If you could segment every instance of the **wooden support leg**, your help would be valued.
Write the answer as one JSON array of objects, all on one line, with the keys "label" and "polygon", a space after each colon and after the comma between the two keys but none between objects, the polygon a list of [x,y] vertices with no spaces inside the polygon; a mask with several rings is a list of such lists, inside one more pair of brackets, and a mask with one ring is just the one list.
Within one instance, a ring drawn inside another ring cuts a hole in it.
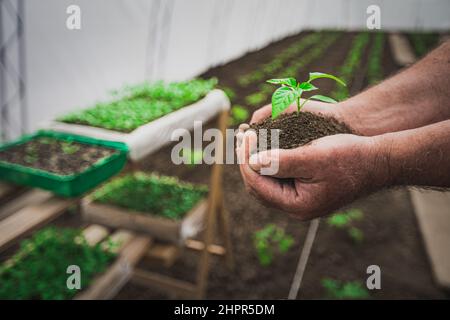
[{"label": "wooden support leg", "polygon": [[229,212],[225,209],[223,205],[222,205],[221,209],[219,212],[220,226],[222,238],[224,242],[225,250],[225,258],[227,266],[229,270],[234,270],[234,259],[232,250],[232,246],[230,234],[229,219]]},{"label": "wooden support leg", "polygon": [[212,242],[214,232],[216,215],[216,211],[213,205],[210,204],[206,218],[207,219],[206,224],[207,225],[204,236],[204,244],[205,246],[203,250],[200,258],[197,276],[197,286],[196,299],[202,299],[205,297],[207,286],[207,282],[209,273],[210,255],[208,248]]}]

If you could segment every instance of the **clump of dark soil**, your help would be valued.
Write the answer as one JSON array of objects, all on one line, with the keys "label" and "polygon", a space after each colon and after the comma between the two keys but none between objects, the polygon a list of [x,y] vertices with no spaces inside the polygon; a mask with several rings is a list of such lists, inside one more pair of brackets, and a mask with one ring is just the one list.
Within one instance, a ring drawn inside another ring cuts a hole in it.
[{"label": "clump of dark soil", "polygon": [[347,125],[332,118],[323,116],[308,112],[295,112],[290,114],[283,114],[274,120],[270,117],[258,123],[250,125],[255,130],[258,136],[258,144],[259,150],[267,150],[271,149],[271,129],[279,129],[279,149],[290,149],[298,147],[325,136],[346,133],[352,133],[352,131]]},{"label": "clump of dark soil", "polygon": [[61,175],[68,175],[76,173],[80,173],[84,171],[101,159],[106,158],[118,152],[114,149],[98,146],[79,143],[78,142],[61,140],[47,137],[40,137],[21,144],[15,145],[0,152],[0,161],[4,161],[50,172]]}]

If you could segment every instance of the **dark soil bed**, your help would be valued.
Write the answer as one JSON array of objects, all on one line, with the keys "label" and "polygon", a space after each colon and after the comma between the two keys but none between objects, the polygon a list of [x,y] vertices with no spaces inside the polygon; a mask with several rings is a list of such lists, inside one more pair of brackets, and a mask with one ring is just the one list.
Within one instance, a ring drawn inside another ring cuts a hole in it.
[{"label": "dark soil bed", "polygon": [[351,133],[351,130],[343,123],[339,122],[333,118],[327,118],[308,112],[303,112],[297,113],[296,112],[289,114],[281,114],[277,119],[268,118],[258,123],[250,125],[255,130],[258,137],[258,144],[259,150],[271,149],[271,130],[279,130],[279,149],[292,149],[306,144],[316,139],[326,136],[344,133]]},{"label": "dark soil bed", "polygon": [[42,170],[61,175],[68,175],[76,173],[80,173],[84,171],[100,160],[108,157],[116,153],[116,150],[99,146],[93,146],[71,141],[67,141],[45,137],[40,137],[21,144],[15,145],[0,152],[0,161],[3,161],[28,167]]},{"label": "dark soil bed", "polygon": [[[312,250],[298,299],[318,299],[326,297],[326,292],[321,283],[322,279],[328,277],[344,281],[359,281],[364,284],[367,278],[366,267],[373,264],[379,265],[382,271],[382,289],[371,293],[372,298],[378,299],[449,298],[447,294],[434,284],[430,268],[407,189],[383,191],[353,203],[348,207],[361,209],[365,216],[357,225],[364,233],[364,241],[358,245],[353,244],[346,233],[331,227],[322,221]],[[277,210],[264,207],[246,192],[237,166],[227,165],[224,169],[224,190],[225,204],[231,215],[232,225],[231,234],[237,269],[229,272],[222,260],[216,257],[212,259],[207,298],[214,299],[285,299],[288,293],[309,224],[300,222]],[[237,83],[237,75],[256,69],[260,63],[269,61],[281,50],[305,35],[301,34],[281,41],[222,66],[209,70],[203,77],[217,76],[221,84],[231,87],[237,93],[235,102],[244,105],[243,96],[258,90],[257,86],[240,87]],[[294,237],[295,243],[288,253],[275,259],[271,266],[266,267],[260,266],[252,241],[252,233],[269,223],[274,223],[283,228]],[[207,165],[187,166],[169,165],[171,145],[154,154],[144,164],[144,169],[177,176],[181,179],[195,183],[208,183],[210,170]],[[317,71],[336,74],[345,58],[354,33],[347,33],[328,50],[322,58],[308,66],[297,75],[290,75],[301,79],[307,77],[307,71]],[[144,267],[185,280],[195,280],[198,253],[185,250],[177,263],[170,269],[144,264]],[[129,284],[118,295],[117,299],[141,299],[174,298],[157,290]],[[389,46],[386,42],[383,58],[383,73],[386,78],[397,70],[392,60]],[[331,82],[325,81],[318,85],[326,96],[335,88]]]}]

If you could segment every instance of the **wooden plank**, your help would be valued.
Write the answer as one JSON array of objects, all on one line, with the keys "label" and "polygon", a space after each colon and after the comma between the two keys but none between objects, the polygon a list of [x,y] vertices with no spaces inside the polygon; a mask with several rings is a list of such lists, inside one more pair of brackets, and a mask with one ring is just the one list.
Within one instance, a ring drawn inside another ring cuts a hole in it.
[{"label": "wooden plank", "polygon": [[67,199],[52,197],[44,201],[44,202],[23,208],[14,214],[0,221],[0,252],[12,244],[15,240],[33,230],[49,222],[57,217],[71,205],[75,203],[78,199]]},{"label": "wooden plank", "polygon": [[109,243],[110,241],[114,243],[114,247],[109,250],[114,253],[119,253],[133,238],[134,237],[132,232],[125,230],[118,230],[108,238],[108,241],[106,241],[102,244],[103,248],[109,248]]},{"label": "wooden plank", "polygon": [[413,64],[417,59],[414,53],[408,40],[405,35],[395,33],[389,35],[389,41],[394,60],[399,66],[407,66]]},{"label": "wooden plank", "polygon": [[147,250],[152,241],[149,237],[138,236],[133,238],[125,245],[120,253],[118,258],[107,271],[103,273],[95,279],[90,287],[84,290],[74,298],[77,300],[91,300],[100,299],[102,300],[109,299],[115,296],[128,281],[132,275],[134,267]]},{"label": "wooden plank", "polygon": [[108,229],[100,225],[96,225],[94,224],[89,226],[83,230],[82,234],[86,240],[89,245],[94,246],[108,236],[109,232]]},{"label": "wooden plank", "polygon": [[151,237],[165,241],[169,241],[175,243],[179,243],[182,238],[188,235],[192,236],[202,229],[199,219],[204,216],[205,210],[207,208],[206,201],[201,201],[187,214],[183,220],[176,221],[135,211],[108,205],[92,202],[88,199],[83,202],[83,216],[86,221],[103,225],[113,228],[122,228],[141,233],[147,234]]},{"label": "wooden plank", "polygon": [[8,201],[13,197],[19,195],[27,190],[27,188],[26,187],[14,185],[2,182],[0,182],[0,205],[2,205]]},{"label": "wooden plank", "polygon": [[46,200],[53,195],[49,192],[45,191],[36,189],[29,190],[23,189],[23,192],[19,193],[12,199],[3,203],[0,207],[0,220],[4,219],[17,211],[27,206],[41,202]]},{"label": "wooden plank", "polygon": [[435,280],[442,288],[450,289],[450,256],[449,252],[450,240],[450,192],[445,192],[426,190],[410,189],[411,198],[414,206],[419,225],[423,238]]},{"label": "wooden plank", "polygon": [[148,258],[160,261],[164,264],[164,266],[168,267],[172,266],[176,259],[178,258],[180,249],[179,247],[173,244],[154,244],[149,250],[146,256]]},{"label": "wooden plank", "polygon": [[[204,250],[205,246],[205,245],[202,241],[191,239],[187,239],[185,242],[186,247],[192,250],[200,251]],[[216,255],[225,255],[226,253],[226,249],[222,246],[214,244],[209,244],[208,249],[209,253]]]},{"label": "wooden plank", "polygon": [[153,288],[173,294],[177,296],[181,296],[186,298],[190,298],[197,297],[197,290],[196,286],[188,282],[176,279],[163,275],[139,269],[135,269],[133,273],[130,282],[137,285]]}]

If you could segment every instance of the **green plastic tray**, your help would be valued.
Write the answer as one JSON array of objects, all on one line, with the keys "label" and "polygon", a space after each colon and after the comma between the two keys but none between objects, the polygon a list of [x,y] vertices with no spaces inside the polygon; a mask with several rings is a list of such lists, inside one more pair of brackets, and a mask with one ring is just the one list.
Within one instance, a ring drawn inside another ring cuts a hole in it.
[{"label": "green plastic tray", "polygon": [[26,135],[15,141],[0,146],[0,151],[2,151],[16,145],[21,144],[33,139],[41,137],[51,137],[60,140],[73,141],[85,144],[95,145],[112,148],[118,150],[119,152],[109,157],[100,160],[84,171],[83,172],[69,175],[60,175],[46,171],[6,162],[0,160],[0,180],[4,180],[16,184],[45,189],[51,191],[56,194],[67,197],[76,197],[90,190],[117,173],[123,168],[127,160],[128,147],[124,143],[101,140],[88,137],[58,132],[48,131],[40,131],[30,135]]}]

